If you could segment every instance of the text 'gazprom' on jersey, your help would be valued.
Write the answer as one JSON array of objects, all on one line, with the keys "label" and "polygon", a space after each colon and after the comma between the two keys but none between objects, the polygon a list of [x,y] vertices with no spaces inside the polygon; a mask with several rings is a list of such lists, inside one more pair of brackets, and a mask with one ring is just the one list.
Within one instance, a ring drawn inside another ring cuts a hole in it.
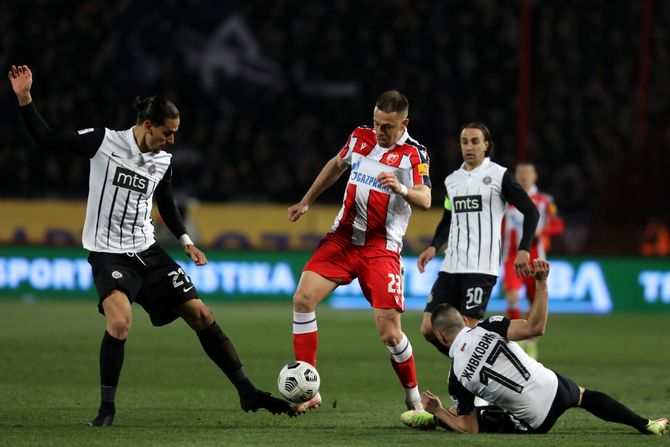
[{"label": "text 'gazprom' on jersey", "polygon": [[382,186],[379,182],[376,177],[357,171],[351,171],[350,181],[358,184],[371,187],[378,190],[391,194],[393,192],[390,188]]}]

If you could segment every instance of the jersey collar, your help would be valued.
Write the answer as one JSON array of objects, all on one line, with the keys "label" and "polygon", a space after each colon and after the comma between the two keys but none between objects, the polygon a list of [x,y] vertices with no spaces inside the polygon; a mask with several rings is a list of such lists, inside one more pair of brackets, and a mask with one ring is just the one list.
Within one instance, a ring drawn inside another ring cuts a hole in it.
[{"label": "jersey collar", "polygon": [[382,148],[377,142],[377,146],[381,149],[385,150],[386,151],[395,149],[405,144],[406,142],[409,138],[409,134],[407,128],[405,128],[403,134],[398,140],[395,144],[388,148]]},{"label": "jersey collar", "polygon": [[465,334],[471,330],[469,327],[464,327],[459,333],[454,340],[449,350],[449,357],[453,359],[458,349],[460,349],[465,337]]},{"label": "jersey collar", "polygon": [[491,163],[490,158],[491,157],[485,157],[481,164],[477,167],[470,171],[467,171],[465,168],[466,165],[464,161],[461,166],[461,170],[462,170],[467,173],[472,174],[476,173],[478,170],[483,169]]}]

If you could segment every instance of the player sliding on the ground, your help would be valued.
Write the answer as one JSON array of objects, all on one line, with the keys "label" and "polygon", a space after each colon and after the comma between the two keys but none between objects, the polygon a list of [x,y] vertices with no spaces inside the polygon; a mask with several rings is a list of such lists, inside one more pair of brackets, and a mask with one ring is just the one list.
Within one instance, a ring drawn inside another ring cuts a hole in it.
[{"label": "player sliding on the ground", "polygon": [[448,410],[443,407],[438,397],[428,392],[421,394],[425,411],[406,411],[400,418],[407,425],[414,428],[431,429],[438,425],[459,433],[476,433],[481,431],[474,405],[475,395],[512,414],[526,429],[525,433],[547,433],[568,408],[580,407],[604,420],[628,425],[645,434],[666,435],[670,429],[670,424],[666,418],[650,420],[640,416],[606,394],[580,387],[571,380],[547,368],[527,355],[515,342],[544,334],[548,316],[548,300],[547,279],[549,272],[549,262],[536,258],[531,266],[536,285],[536,295],[527,320],[520,319],[510,320],[501,316],[495,316],[467,328],[466,321],[457,309],[447,304],[440,305],[432,314],[432,326],[436,337],[449,351],[449,355],[453,360],[449,378],[449,392],[456,405]]},{"label": "player sliding on the ground", "polygon": [[149,314],[154,326],[166,325],[180,317],[194,330],[205,352],[224,373],[237,389],[242,409],[249,412],[264,408],[275,414],[294,412],[288,403],[256,388],[247,377],[232,343],[217,324],[211,312],[199,298],[196,289],[181,267],[155,241],[151,215],[152,203],[155,198],[162,217],[168,227],[183,245],[185,253],[199,266],[207,264],[206,256],[190,240],[179,212],[175,205],[171,188],[171,155],[164,150],[173,143],[180,124],[179,112],[173,103],[157,96],[136,100],[137,121],[131,128],[121,131],[99,128],[84,129],[77,132],[62,132],[51,129],[38,113],[31,96],[32,72],[25,66],[12,66],[8,76],[30,133],[40,145],[63,152],[73,153],[90,158],[90,184],[83,238],[84,248],[90,251],[89,260],[99,298],[98,309],[105,316],[106,326],[100,349],[101,402],[97,416],[89,424],[93,426],[110,426],[115,416],[115,396],[124,358],[124,347],[132,322],[131,302],[137,301]]}]

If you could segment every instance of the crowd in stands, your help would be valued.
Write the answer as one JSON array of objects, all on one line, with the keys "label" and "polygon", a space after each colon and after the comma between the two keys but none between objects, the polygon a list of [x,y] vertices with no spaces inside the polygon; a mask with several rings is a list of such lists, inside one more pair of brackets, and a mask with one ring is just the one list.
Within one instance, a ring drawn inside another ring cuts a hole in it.
[{"label": "crowd in stands", "polygon": [[[517,110],[520,28],[519,0],[502,4],[492,0],[455,1],[417,0],[334,0],[330,2],[175,0],[161,2],[93,1],[60,2],[11,0],[0,4],[0,65],[27,64],[33,69],[35,104],[52,128],[70,130],[91,127],[127,128],[134,122],[133,97],[161,94],[176,102],[183,120],[173,148],[176,196],[223,202],[294,202],[299,200],[325,162],[336,153],[356,125],[371,124],[373,102],[381,91],[396,88],[410,99],[410,134],[429,148],[434,204],[442,203],[444,177],[460,165],[458,134],[461,123],[479,120],[489,124],[497,144],[495,160],[512,168],[517,161]],[[668,187],[664,180],[670,143],[670,88],[665,75],[670,67],[669,3],[653,2],[652,22],[642,20],[644,2],[568,1],[532,3],[530,98],[530,159],[538,165],[540,189],[552,193],[569,229],[557,249],[572,253],[594,245],[595,251],[608,252],[606,240],[599,242],[597,227],[634,233],[645,227],[647,214],[670,218],[660,207]],[[0,124],[0,198],[82,198],[88,189],[88,161],[36,148],[22,127],[10,87],[0,88],[0,103],[4,110]],[[646,88],[640,92],[641,52],[650,51]],[[320,200],[335,203],[341,200],[342,187],[333,187]],[[616,246],[612,252],[635,250],[634,236]],[[650,45],[641,45],[641,26],[652,26]]]}]

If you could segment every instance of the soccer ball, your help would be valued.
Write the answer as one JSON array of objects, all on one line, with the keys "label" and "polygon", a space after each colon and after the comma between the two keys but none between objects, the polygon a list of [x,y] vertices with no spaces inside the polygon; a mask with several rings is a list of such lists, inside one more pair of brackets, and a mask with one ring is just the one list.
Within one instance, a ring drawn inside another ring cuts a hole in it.
[{"label": "soccer ball", "polygon": [[300,361],[291,361],[284,366],[281,370],[278,377],[278,391],[289,401],[295,403],[302,403],[308,401],[317,394],[320,384],[320,378],[316,368],[306,362]]}]

